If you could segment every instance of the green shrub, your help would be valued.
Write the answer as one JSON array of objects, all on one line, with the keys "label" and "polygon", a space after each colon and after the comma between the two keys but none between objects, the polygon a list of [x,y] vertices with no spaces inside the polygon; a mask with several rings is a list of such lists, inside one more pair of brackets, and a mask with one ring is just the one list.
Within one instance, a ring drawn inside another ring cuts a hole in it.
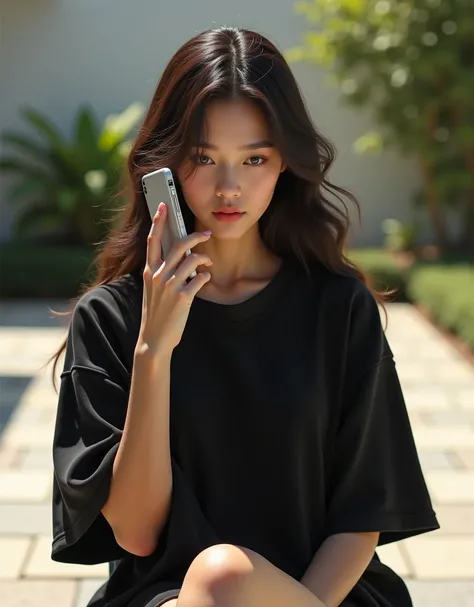
[{"label": "green shrub", "polygon": [[396,289],[398,292],[390,297],[389,301],[406,301],[406,288],[407,272],[396,265],[389,253],[381,249],[351,249],[347,254],[350,260],[358,266],[363,271],[369,274],[373,282],[373,286],[380,291]]},{"label": "green shrub", "polygon": [[410,299],[422,305],[430,314],[435,321],[465,341],[474,352],[474,266],[466,264],[419,264],[412,271],[407,286],[407,292]]},{"label": "green shrub", "polygon": [[88,282],[92,275],[93,268],[92,263],[94,252],[94,248],[76,247],[37,247],[6,244],[0,246],[0,296],[4,298],[71,298],[77,296],[83,283]]}]

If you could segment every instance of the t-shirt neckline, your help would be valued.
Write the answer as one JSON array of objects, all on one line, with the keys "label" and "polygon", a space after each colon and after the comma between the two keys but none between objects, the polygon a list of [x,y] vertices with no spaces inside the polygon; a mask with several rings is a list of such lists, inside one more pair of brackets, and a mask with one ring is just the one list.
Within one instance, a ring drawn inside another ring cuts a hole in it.
[{"label": "t-shirt neckline", "polygon": [[265,311],[279,296],[287,285],[289,279],[292,275],[291,269],[292,265],[290,262],[283,260],[280,267],[274,276],[265,287],[247,299],[239,303],[233,304],[227,304],[215,302],[197,297],[193,299],[192,309],[196,314],[203,313],[212,315],[213,320],[226,320],[234,322],[246,320]]}]

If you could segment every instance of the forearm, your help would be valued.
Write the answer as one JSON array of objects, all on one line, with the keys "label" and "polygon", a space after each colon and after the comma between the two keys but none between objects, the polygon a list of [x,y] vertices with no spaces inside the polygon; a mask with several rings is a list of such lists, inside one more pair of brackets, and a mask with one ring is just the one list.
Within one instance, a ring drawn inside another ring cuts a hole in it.
[{"label": "forearm", "polygon": [[103,509],[104,515],[111,525],[118,543],[128,551],[141,556],[145,556],[154,550],[160,532],[166,521],[171,500],[172,478],[169,433],[170,354],[156,355],[135,353],[129,401],[123,433],[114,463],[109,498]]},{"label": "forearm", "polygon": [[378,542],[379,533],[347,533],[330,536],[320,547],[302,579],[301,583],[323,602],[326,607],[336,607],[340,605],[358,581],[372,559]]}]

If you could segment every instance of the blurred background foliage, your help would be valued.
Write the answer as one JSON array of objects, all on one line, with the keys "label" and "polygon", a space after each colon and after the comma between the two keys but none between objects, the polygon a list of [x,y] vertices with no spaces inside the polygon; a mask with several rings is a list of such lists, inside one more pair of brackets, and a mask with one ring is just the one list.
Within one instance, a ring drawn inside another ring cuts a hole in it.
[{"label": "blurred background foliage", "polygon": [[[471,0],[303,0],[296,3],[296,9],[306,20],[307,30],[301,45],[287,51],[289,61],[305,61],[329,68],[331,82],[339,87],[346,103],[353,106],[368,107],[373,114],[375,128],[353,143],[357,153],[377,152],[386,148],[396,149],[403,154],[415,156],[419,169],[421,188],[414,196],[413,203],[426,209],[437,245],[443,251],[474,252],[474,6]],[[455,212],[460,228],[455,235],[449,233],[447,211]]]},{"label": "blurred background foliage", "polygon": [[7,201],[15,207],[13,230],[13,239],[22,242],[40,242],[44,244],[66,244],[70,246],[89,246],[103,240],[115,215],[116,208],[122,204],[120,193],[125,164],[131,142],[127,138],[142,116],[144,109],[140,103],[134,103],[120,114],[108,116],[100,126],[91,108],[87,106],[80,107],[75,116],[71,139],[64,137],[50,119],[32,108],[26,107],[20,110],[21,115],[32,134],[4,130],[0,139],[11,151],[0,159],[0,171],[11,174],[16,178],[7,195]]}]

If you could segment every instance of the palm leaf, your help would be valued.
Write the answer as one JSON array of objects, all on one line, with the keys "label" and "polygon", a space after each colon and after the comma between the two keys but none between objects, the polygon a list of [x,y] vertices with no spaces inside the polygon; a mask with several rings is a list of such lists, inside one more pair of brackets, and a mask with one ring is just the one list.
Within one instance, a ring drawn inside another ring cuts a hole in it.
[{"label": "palm leaf", "polygon": [[98,128],[93,115],[90,109],[85,107],[78,112],[75,125],[75,142],[77,146],[90,150],[97,150],[98,134]]},{"label": "palm leaf", "polygon": [[39,179],[47,179],[49,178],[45,170],[19,158],[4,156],[0,161],[0,171],[14,173]]},{"label": "palm leaf", "polygon": [[63,223],[63,219],[61,215],[55,207],[49,203],[37,203],[36,205],[28,207],[21,215],[17,216],[14,226],[14,236],[20,240],[26,240],[35,236],[40,236],[60,229]]},{"label": "palm leaf", "polygon": [[3,142],[14,147],[18,148],[22,151],[34,156],[40,160],[42,160],[48,151],[32,139],[24,135],[10,131],[4,131],[0,136]]},{"label": "palm leaf", "polygon": [[121,144],[124,139],[136,125],[143,115],[144,111],[144,106],[139,102],[134,102],[120,114],[111,114],[105,119],[103,127],[99,137],[99,149],[111,151]]},{"label": "palm leaf", "polygon": [[48,142],[52,147],[59,148],[64,147],[65,142],[61,133],[50,120],[32,108],[24,107],[19,111],[25,120],[31,124],[41,135],[43,135]]},{"label": "palm leaf", "polygon": [[40,180],[33,178],[25,178],[19,183],[14,185],[7,191],[6,198],[7,202],[16,203],[21,202],[23,199],[32,197],[37,198],[45,198],[53,195],[54,189],[51,184],[46,181],[48,180]]}]

